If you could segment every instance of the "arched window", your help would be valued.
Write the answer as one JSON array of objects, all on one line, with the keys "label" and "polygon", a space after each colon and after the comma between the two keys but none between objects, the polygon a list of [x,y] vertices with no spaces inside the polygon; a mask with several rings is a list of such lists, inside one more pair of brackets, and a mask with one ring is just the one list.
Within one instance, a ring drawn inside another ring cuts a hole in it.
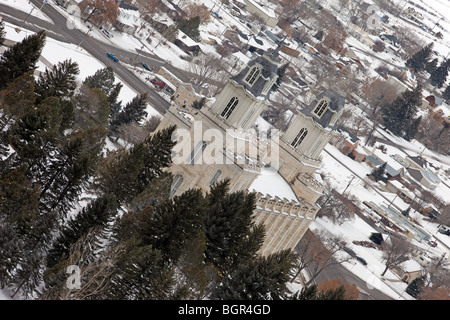
[{"label": "arched window", "polygon": [[171,187],[170,194],[170,198],[171,198],[175,195],[179,188],[182,184],[184,179],[183,178],[180,174],[176,174],[173,179],[173,181]]},{"label": "arched window", "polygon": [[308,130],[306,128],[302,128],[296,137],[291,144],[294,148],[297,148],[302,142],[308,133]]},{"label": "arched window", "polygon": [[207,145],[205,141],[202,141],[198,143],[197,144],[192,151],[188,159],[188,162],[191,164],[196,164],[200,158]]},{"label": "arched window", "polygon": [[245,80],[245,81],[251,85],[255,82],[260,73],[260,68],[259,68],[255,66],[251,70],[248,74]]},{"label": "arched window", "polygon": [[235,108],[239,101],[237,97],[233,97],[229,102],[221,114],[221,116],[227,119],[228,119],[231,114]]},{"label": "arched window", "polygon": [[216,183],[218,179],[222,172],[221,170],[217,170],[212,178],[210,182],[210,185],[212,185]]},{"label": "arched window", "polygon": [[328,106],[328,102],[325,100],[321,100],[317,106],[314,111],[314,115],[315,114],[319,117],[321,117],[325,111]]}]

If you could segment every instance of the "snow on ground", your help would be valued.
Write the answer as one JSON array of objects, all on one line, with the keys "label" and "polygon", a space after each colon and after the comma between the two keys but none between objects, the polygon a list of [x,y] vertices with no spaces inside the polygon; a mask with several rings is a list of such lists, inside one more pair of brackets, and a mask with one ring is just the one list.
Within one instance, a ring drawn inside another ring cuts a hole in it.
[{"label": "snow on ground", "polygon": [[[69,58],[78,63],[80,71],[79,78],[80,83],[88,76],[93,75],[96,71],[105,67],[104,65],[88,52],[77,45],[58,41],[48,36],[42,52],[41,58],[37,65],[38,65],[37,71],[41,72],[55,64]],[[31,31],[24,29],[19,33],[14,30],[15,26],[6,22],[5,23],[6,39],[17,42],[22,41],[25,37],[34,34]],[[133,99],[138,94],[134,89],[122,82],[124,85],[121,90],[119,97],[119,101],[122,100],[123,104],[125,104]],[[152,114],[158,114],[152,107],[148,112]]]},{"label": "snow on ground", "polygon": [[[37,7],[29,1],[27,0],[1,0],[1,5],[3,5],[11,7],[15,9],[23,11],[37,18],[44,20],[48,22],[52,22],[48,17],[39,10],[39,7]],[[46,4],[43,5],[47,5],[47,2]]]}]

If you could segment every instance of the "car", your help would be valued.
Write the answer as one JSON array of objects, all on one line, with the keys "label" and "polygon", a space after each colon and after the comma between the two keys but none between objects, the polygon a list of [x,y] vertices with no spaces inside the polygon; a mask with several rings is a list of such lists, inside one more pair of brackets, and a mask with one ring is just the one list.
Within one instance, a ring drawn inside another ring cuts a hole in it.
[{"label": "car", "polygon": [[106,37],[111,38],[114,36],[105,29],[101,29],[103,30],[101,31]]},{"label": "car", "polygon": [[437,242],[435,241],[430,240],[429,242],[428,240],[428,244],[432,247],[437,247]]},{"label": "car", "polygon": [[149,71],[153,71],[152,70],[146,63],[142,62],[141,63],[142,67],[147,70]]},{"label": "car", "polygon": [[351,249],[350,248],[345,246],[345,247],[342,249],[350,255],[350,256],[355,257],[356,257],[356,253]]},{"label": "car", "polygon": [[356,259],[357,260],[364,265],[368,265],[367,264],[366,260],[361,257],[357,256],[355,257]]},{"label": "car", "polygon": [[114,54],[107,52],[106,55],[115,62],[119,62],[119,60]]}]

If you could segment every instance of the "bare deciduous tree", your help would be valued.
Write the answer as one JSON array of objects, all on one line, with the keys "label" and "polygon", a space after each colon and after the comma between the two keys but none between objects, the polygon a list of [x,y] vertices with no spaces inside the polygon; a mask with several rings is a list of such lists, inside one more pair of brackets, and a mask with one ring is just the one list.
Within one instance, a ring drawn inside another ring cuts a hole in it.
[{"label": "bare deciduous tree", "polygon": [[384,276],[388,270],[393,267],[397,266],[403,262],[407,259],[407,255],[412,251],[412,246],[410,242],[404,237],[396,234],[390,234],[389,241],[386,241],[382,244],[381,249],[383,252],[383,257],[385,261],[385,269],[380,276]]},{"label": "bare deciduous tree", "polygon": [[[121,245],[114,246],[105,250],[97,258],[93,250],[93,244],[99,240],[97,238],[98,232],[93,229],[77,241],[71,248],[69,257],[61,267],[61,271],[57,276],[60,280],[56,285],[45,291],[40,297],[41,300],[85,300],[101,294],[108,284],[115,271],[114,267],[124,250]],[[80,275],[79,288],[68,284],[71,275],[66,273],[66,269],[70,266],[78,266]]]},{"label": "bare deciduous tree", "polygon": [[317,276],[327,267],[336,264],[340,264],[345,261],[349,261],[349,258],[341,259],[334,259],[335,254],[343,248],[344,244],[341,238],[328,236],[323,233],[315,232],[308,230],[294,250],[297,260],[296,269],[291,281],[292,282],[298,277],[303,270],[307,269],[312,277],[304,284],[307,286],[312,283]]}]

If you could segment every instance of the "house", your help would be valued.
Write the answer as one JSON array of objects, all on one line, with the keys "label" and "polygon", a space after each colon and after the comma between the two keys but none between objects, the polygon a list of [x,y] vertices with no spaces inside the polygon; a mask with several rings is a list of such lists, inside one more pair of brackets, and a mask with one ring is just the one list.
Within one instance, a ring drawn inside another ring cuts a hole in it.
[{"label": "house", "polygon": [[331,144],[335,146],[343,154],[348,156],[354,160],[358,162],[362,162],[365,158],[367,154],[365,153],[363,149],[359,147],[360,139],[355,135],[350,133],[342,128],[338,128],[335,134],[333,134],[329,142]]},{"label": "house", "polygon": [[176,69],[171,71],[166,68],[161,66],[156,75],[161,81],[165,83],[165,87],[163,89],[170,95],[172,100],[176,106],[181,107],[192,107],[194,102],[203,99],[208,92],[207,89],[199,87],[190,83],[188,78],[182,75],[177,73]]},{"label": "house", "polygon": [[402,180],[406,173],[405,168],[400,164],[392,159],[389,155],[385,154],[378,149],[374,148],[371,150],[367,150],[368,154],[365,158],[364,162],[372,168],[377,167],[386,163],[386,175],[388,180]]},{"label": "house", "polygon": [[68,9],[70,6],[75,5],[73,6],[78,6],[80,2],[84,1],[82,0],[55,0],[56,4],[66,9]]},{"label": "house", "polygon": [[121,1],[119,8],[119,13],[117,18],[114,23],[114,27],[118,30],[130,34],[134,34],[138,28],[142,25],[139,9],[134,6],[125,2]]},{"label": "house", "polygon": [[403,158],[402,156],[398,154],[393,154],[395,155],[390,155],[391,159],[392,158],[404,167],[407,168],[410,166],[410,163]]},{"label": "house", "polygon": [[441,181],[438,176],[437,176],[428,169],[421,169],[423,168],[418,169],[413,167],[411,167],[407,169],[407,170],[409,174],[412,178],[423,186],[431,190],[435,190]]},{"label": "house", "polygon": [[186,18],[187,14],[176,4],[169,0],[165,1],[161,1],[160,10],[165,13],[172,19],[176,22],[178,22]]},{"label": "house", "polygon": [[410,283],[415,279],[420,277],[424,275],[424,272],[421,265],[415,260],[407,260],[397,266],[391,268],[392,272],[399,276],[402,281],[409,284]]},{"label": "house", "polygon": [[174,44],[177,46],[187,54],[197,56],[201,51],[199,44],[192,39],[180,30],[179,30],[177,35],[177,39],[175,39]]},{"label": "house", "polygon": [[394,35],[384,34],[382,34],[379,36],[382,41],[383,39],[383,41],[397,49],[400,49],[400,44],[397,37]]},{"label": "house", "polygon": [[415,195],[409,190],[400,182],[396,180],[388,180],[386,184],[386,189],[391,192],[394,193],[406,203],[408,204],[412,203],[415,197]]},{"label": "house", "polygon": [[264,19],[266,25],[271,27],[275,27],[278,23],[278,18],[274,10],[266,6],[264,6],[258,3],[254,0],[244,0],[245,4],[245,8],[249,13],[253,13],[258,15]]},{"label": "house", "polygon": [[281,46],[281,51],[287,54],[288,55],[295,57],[298,57],[300,54],[300,52],[294,49],[288,47],[284,45]]},{"label": "house", "polygon": [[371,233],[371,236],[369,238],[371,241],[379,245],[380,245],[384,242],[383,235],[380,233]]},{"label": "house", "polygon": [[436,120],[443,125],[449,126],[450,124],[450,106],[444,102],[445,101],[441,98],[433,95],[430,95],[425,98],[426,102],[424,104],[429,111],[430,112],[430,116]]}]

